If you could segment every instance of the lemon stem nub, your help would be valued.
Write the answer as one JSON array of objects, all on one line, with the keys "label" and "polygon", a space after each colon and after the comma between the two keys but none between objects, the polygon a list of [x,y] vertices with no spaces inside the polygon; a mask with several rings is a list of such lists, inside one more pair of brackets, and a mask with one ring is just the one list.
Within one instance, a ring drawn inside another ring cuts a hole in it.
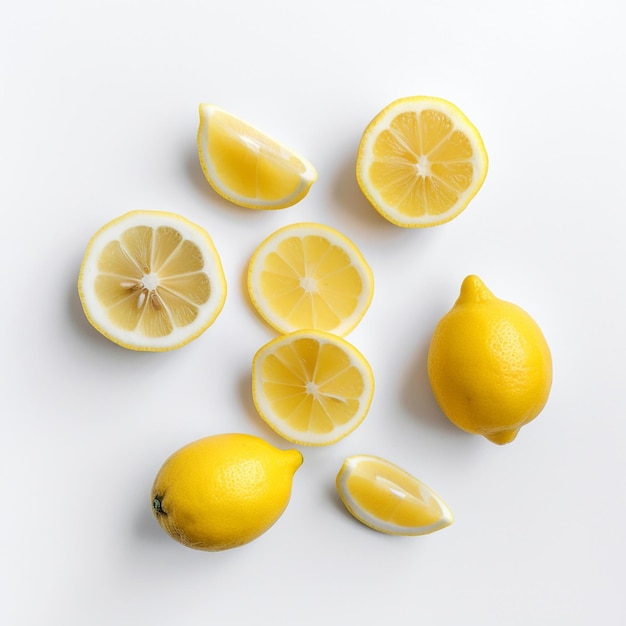
[{"label": "lemon stem nub", "polygon": [[162,515],[166,515],[165,511],[162,508],[162,503],[161,498],[160,496],[156,496],[153,500],[153,508],[156,514]]}]

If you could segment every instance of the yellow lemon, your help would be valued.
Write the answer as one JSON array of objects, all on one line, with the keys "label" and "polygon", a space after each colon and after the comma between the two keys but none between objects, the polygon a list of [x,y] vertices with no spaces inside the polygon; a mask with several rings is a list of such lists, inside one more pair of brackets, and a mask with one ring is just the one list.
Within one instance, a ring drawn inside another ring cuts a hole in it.
[{"label": "yellow lemon", "polygon": [[317,172],[311,163],[295,152],[239,118],[212,104],[200,104],[200,123],[197,136],[198,152],[202,169],[206,179],[218,194],[237,205],[254,209],[279,209],[293,205],[306,196],[311,186],[317,180]]},{"label": "yellow lemon", "polygon": [[79,296],[86,316],[94,327],[113,342],[130,349],[142,351],[166,351],[183,346],[197,337],[211,325],[222,310],[226,295],[226,282],[219,255],[208,233],[199,226],[177,214],[158,211],[131,211],[104,225],[90,240],[81,265],[78,283]]},{"label": "yellow lemon", "polygon": [[164,462],[155,479],[151,494],[152,510],[161,527],[174,539],[189,547],[209,551],[218,551],[236,547],[254,540],[270,528],[283,513],[290,499],[293,476],[302,463],[302,455],[297,449],[283,450],[276,448],[261,438],[248,434],[231,433],[205,437],[182,447]]},{"label": "yellow lemon", "polygon": [[363,420],[369,410],[374,390],[374,379],[370,365],[359,351],[344,339],[322,331],[306,330],[280,336],[264,346],[255,354],[252,365],[252,382],[253,400],[260,415],[267,424],[284,438],[294,443],[319,446],[332,444],[354,431]]},{"label": "yellow lemon", "polygon": [[521,427],[536,417],[547,403],[552,381],[552,363],[550,350],[542,332],[532,317],[517,305],[497,298],[477,276],[471,275],[464,279],[458,299],[452,308],[438,323],[431,340],[428,355],[428,374],[435,397],[444,414],[461,429],[484,436],[495,444],[506,444],[513,440]]},{"label": "yellow lemon", "polygon": [[368,124],[359,144],[356,169],[357,181],[364,194],[377,211],[390,222],[402,227],[428,227],[448,222],[461,213],[482,186],[488,167],[488,157],[481,137],[477,129],[457,106],[443,99],[426,96],[414,96],[397,100],[388,105]]},{"label": "yellow lemon", "polygon": [[363,256],[354,243],[338,231],[322,224],[312,223],[298,223],[286,226],[275,231],[260,244],[251,258],[248,274],[248,291],[253,306],[265,321],[280,332],[286,333],[302,329],[316,329],[343,336],[353,330],[366,313],[373,297],[374,283],[372,271]]},{"label": "yellow lemon", "polygon": [[341,500],[352,515],[364,524],[383,533],[398,535],[422,535],[434,532],[450,525],[453,521],[453,516],[447,505],[433,490],[404,470],[384,459],[368,455],[355,455],[345,460],[337,476],[336,484]]}]

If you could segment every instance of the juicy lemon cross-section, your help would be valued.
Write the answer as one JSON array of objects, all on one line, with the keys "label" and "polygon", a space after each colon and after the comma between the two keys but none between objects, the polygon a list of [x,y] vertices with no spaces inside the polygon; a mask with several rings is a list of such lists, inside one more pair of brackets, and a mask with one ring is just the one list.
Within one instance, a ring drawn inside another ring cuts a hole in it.
[{"label": "juicy lemon cross-section", "polygon": [[200,120],[197,138],[198,151],[201,167],[206,179],[218,194],[237,205],[254,209],[282,209],[297,203],[306,196],[311,186],[317,179],[317,171],[310,162],[289,148],[239,118],[212,104],[201,104],[199,108]]},{"label": "juicy lemon cross-section", "polygon": [[89,242],[81,267],[78,285],[80,298],[85,314],[93,326],[113,342],[130,349],[142,351],[164,351],[180,347],[198,336],[211,325],[221,311],[226,297],[226,283],[219,255],[209,235],[200,227],[177,214],[157,211],[134,211],[123,215],[102,227]]},{"label": "juicy lemon cross-section", "polygon": [[343,338],[322,331],[306,330],[280,336],[261,348],[254,357],[252,365],[252,380],[253,400],[259,414],[272,429],[292,443],[315,446],[329,445],[347,436],[360,425],[369,411],[374,391],[374,379],[371,367],[362,354]]},{"label": "juicy lemon cross-section", "polygon": [[325,225],[313,223],[297,223],[279,229],[264,240],[258,247],[251,258],[248,275],[248,290],[252,304],[263,319],[279,332],[285,333],[303,329],[317,329],[344,336],[354,329],[366,313],[373,297],[374,283],[372,271],[358,248],[340,232]]},{"label": "juicy lemon cross-section", "polygon": [[366,197],[378,212],[389,221],[401,227],[429,227],[448,222],[461,213],[483,184],[488,168],[488,158],[483,141],[477,129],[457,106],[443,99],[426,96],[415,96],[396,100],[383,109],[367,126],[358,148],[356,172],[358,184]]},{"label": "juicy lemon cross-section", "polygon": [[368,455],[357,455],[346,458],[337,476],[336,484],[341,500],[352,515],[364,524],[375,530],[388,534],[401,535],[422,535],[434,532],[452,524],[453,516],[449,508],[435,492],[422,482],[404,470],[384,459]]}]

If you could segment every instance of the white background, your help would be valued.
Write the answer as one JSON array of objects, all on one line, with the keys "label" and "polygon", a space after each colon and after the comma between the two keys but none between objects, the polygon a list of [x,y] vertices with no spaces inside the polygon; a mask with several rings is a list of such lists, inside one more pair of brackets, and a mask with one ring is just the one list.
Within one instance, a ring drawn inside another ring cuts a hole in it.
[{"label": "white background", "polygon": [[[3,0],[0,7],[0,165],[2,329],[0,452],[0,622],[9,625],[193,624],[623,624],[625,538],[624,264],[626,49],[619,1],[529,0],[521,4],[482,0],[289,1],[148,1]],[[295,477],[291,504],[275,526],[248,546],[216,554],[190,550],[172,541],[152,518],[149,494],[154,475],[166,457],[186,442],[217,432],[249,432],[288,447],[263,424],[251,403],[250,366],[253,353],[275,335],[248,306],[244,278],[249,258],[259,241],[283,224],[317,220],[339,229],[359,246],[375,273],[376,290],[371,309],[348,338],[372,362],[377,387],[370,413],[358,430],[332,447],[302,450],[306,461]],[[208,229],[222,257],[230,290],[223,313],[205,334],[181,350],[159,354],[131,352],[110,343],[88,325],[77,298],[76,279],[87,241],[100,226],[124,212],[140,208],[178,212]],[[554,354],[554,385],[546,409],[504,448],[452,427],[435,404],[425,373],[425,353],[436,321],[452,306],[464,276],[477,273],[497,295],[521,305],[540,323]],[[419,94],[441,96],[455,102],[481,130],[491,167],[483,188],[463,214],[448,224],[427,230],[403,230],[384,221],[365,201],[354,180],[355,154],[362,131],[379,109],[398,97]],[[195,145],[200,101],[221,105],[307,156],[320,177],[302,203],[282,211],[260,212],[235,207],[217,197],[202,177]],[[360,452],[383,456],[419,477],[441,495],[455,513],[454,525],[428,537],[408,538],[379,535],[350,517],[337,498],[333,481],[344,458]]]}]

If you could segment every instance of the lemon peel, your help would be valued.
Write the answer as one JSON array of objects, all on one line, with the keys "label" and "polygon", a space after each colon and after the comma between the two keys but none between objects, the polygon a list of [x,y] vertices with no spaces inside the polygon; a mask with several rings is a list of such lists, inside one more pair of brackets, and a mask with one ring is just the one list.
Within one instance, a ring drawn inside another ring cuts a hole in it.
[{"label": "lemon peel", "polygon": [[302,454],[296,449],[281,450],[258,436],[240,433],[227,433],[208,436],[185,445],[167,458],[156,475],[151,492],[152,511],[159,524],[169,536],[186,546],[204,551],[221,551],[241,546],[255,540],[276,523],[286,509],[291,495],[293,476],[303,462]]},{"label": "lemon peel", "polygon": [[548,399],[552,382],[552,360],[550,350],[542,331],[532,317],[519,306],[496,297],[478,276],[470,275],[463,280],[459,296],[451,310],[443,316],[436,326],[430,343],[427,360],[428,375],[434,395],[441,409],[451,422],[465,431],[483,436],[494,443],[502,445],[513,441],[522,427],[534,419],[543,409]]}]

